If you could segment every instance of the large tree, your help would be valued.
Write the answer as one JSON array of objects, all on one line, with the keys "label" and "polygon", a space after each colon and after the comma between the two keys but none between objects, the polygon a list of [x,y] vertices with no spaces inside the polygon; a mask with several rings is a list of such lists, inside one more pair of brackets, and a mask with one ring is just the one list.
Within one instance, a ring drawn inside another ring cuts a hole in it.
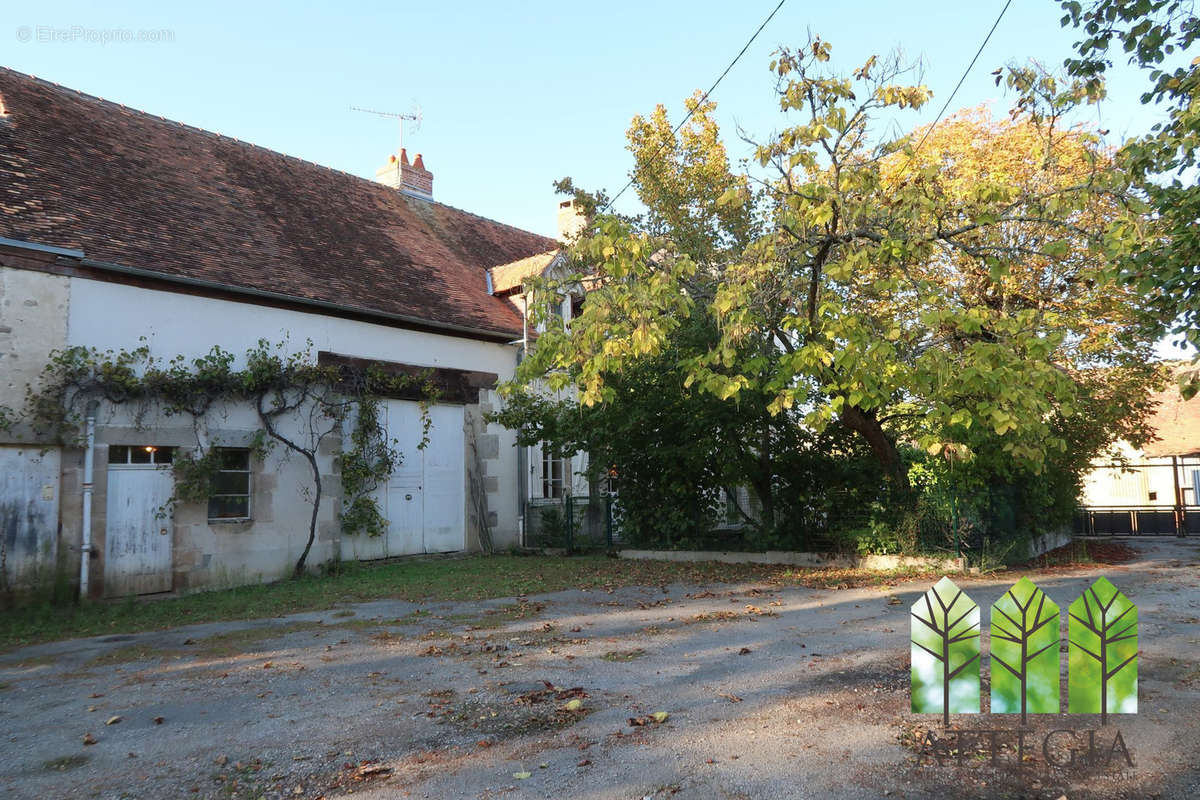
[{"label": "large tree", "polygon": [[574,385],[584,406],[613,400],[613,377],[635,361],[665,353],[685,319],[710,318],[717,335],[704,347],[679,354],[685,389],[695,387],[761,418],[748,448],[767,463],[779,453],[771,444],[785,425],[818,432],[834,422],[858,434],[897,493],[906,494],[910,483],[898,442],[908,440],[932,451],[987,430],[1006,460],[1030,473],[1084,439],[1072,427],[1103,425],[1099,440],[1143,436],[1141,407],[1120,390],[1143,387],[1154,378],[1149,349],[1162,325],[1141,293],[1119,283],[1112,261],[1115,223],[1136,224],[1139,213],[1125,177],[1091,134],[1059,124],[1069,105],[1089,97],[1083,84],[1059,86],[1050,76],[1014,69],[1009,82],[1023,93],[1012,119],[996,120],[980,109],[901,137],[882,135],[883,120],[921,107],[931,96],[926,86],[905,83],[908,72],[898,59],[870,59],[848,77],[828,71],[829,44],[815,39],[800,51],[782,51],[772,65],[788,127],[754,148],[761,171],[754,175],[732,172],[712,116],[712,103],[690,101],[691,119],[677,137],[662,110],[633,122],[629,142],[637,163],[634,184],[648,211],[635,221],[600,214],[571,252],[590,289],[581,317],[542,336],[517,376],[520,383],[547,378],[556,386]]}]

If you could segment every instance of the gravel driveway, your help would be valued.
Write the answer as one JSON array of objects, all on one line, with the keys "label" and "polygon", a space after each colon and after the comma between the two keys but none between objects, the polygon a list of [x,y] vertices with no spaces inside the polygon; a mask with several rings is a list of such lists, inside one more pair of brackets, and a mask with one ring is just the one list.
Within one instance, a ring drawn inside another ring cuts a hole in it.
[{"label": "gravel driveway", "polygon": [[[1028,573],[1063,608],[1097,576],[1106,575],[1139,606],[1141,641],[1139,714],[1114,716],[1095,739],[1105,749],[1118,728],[1135,762],[1052,769],[1041,754],[1042,736],[1053,729],[1099,729],[1098,718],[1083,715],[1031,716],[1033,746],[1023,766],[1005,749],[997,766],[974,748],[940,765],[919,746],[927,728],[942,736],[939,717],[908,712],[908,608],[928,586],[927,581],[838,591],[764,585],[674,585],[557,593],[477,603],[376,602],[267,620],[199,625],[162,632],[77,640],[26,648],[0,658],[0,787],[6,798],[332,798],[350,795],[373,798],[689,798],[1200,797],[1200,540],[1131,540],[1139,556],[1129,563]],[[959,581],[982,608],[989,606],[1019,573]],[[966,728],[1017,728],[1015,717],[983,714],[953,718]]]}]

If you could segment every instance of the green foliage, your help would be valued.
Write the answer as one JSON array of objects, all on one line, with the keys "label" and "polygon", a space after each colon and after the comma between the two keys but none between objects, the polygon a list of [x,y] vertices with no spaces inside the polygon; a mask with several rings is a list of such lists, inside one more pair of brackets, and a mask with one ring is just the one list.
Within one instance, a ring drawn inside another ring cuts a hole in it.
[{"label": "green foliage", "polygon": [[[1129,244],[1113,233],[1145,224],[1145,206],[1131,190],[1128,164],[1113,161],[1094,134],[1058,125],[1071,109],[1098,96],[1084,79],[1065,80],[1032,68],[1010,68],[1005,80],[1018,95],[1011,119],[995,120],[984,110],[963,111],[935,127],[896,137],[878,136],[878,122],[922,107],[930,91],[907,81],[911,69],[897,58],[872,58],[846,76],[830,69],[831,46],[817,38],[798,50],[781,50],[771,67],[787,125],[754,151],[769,181],[732,170],[709,104],[691,100],[692,117],[676,136],[663,108],[633,121],[627,138],[637,164],[634,184],[647,211],[637,219],[601,214],[604,203],[564,180],[580,208],[594,212],[583,235],[570,248],[572,274],[534,282],[533,316],[544,328],[507,391],[516,397],[572,389],[567,402],[519,400],[508,421],[558,445],[602,454],[599,464],[617,466],[622,502],[636,536],[662,543],[688,541],[709,526],[720,486],[750,486],[758,503],[746,538],[752,547],[807,544],[813,532],[857,531],[875,549],[923,547],[929,529],[954,530],[955,494],[966,494],[963,519],[976,519],[980,551],[990,536],[1024,536],[1069,516],[1080,477],[1093,457],[1119,437],[1136,445],[1149,438],[1147,394],[1162,381],[1151,351],[1166,322],[1154,295],[1122,283],[1116,265]],[[934,458],[960,447],[972,454],[961,480],[947,481],[945,463],[927,469],[931,482],[913,487],[909,472],[914,460],[901,443],[913,443]],[[587,292],[581,313],[567,325],[548,323],[562,294]]]},{"label": "green foliage", "polygon": [[350,534],[362,533],[372,537],[383,535],[387,530],[387,521],[380,510],[374,493],[387,479],[401,462],[403,456],[393,447],[395,440],[388,442],[380,420],[380,407],[377,397],[364,397],[359,403],[350,436],[350,446],[343,449],[336,459],[340,470],[343,493],[343,507],[341,521],[343,533]]},{"label": "green foliage", "polygon": [[[1149,85],[1140,102],[1165,109],[1167,120],[1154,125],[1149,133],[1125,143],[1119,155],[1153,212],[1136,224],[1116,226],[1110,235],[1122,250],[1122,277],[1151,298],[1166,316],[1176,320],[1175,332],[1194,346],[1200,346],[1200,236],[1196,221],[1200,216],[1200,189],[1194,175],[1200,143],[1200,58],[1191,57],[1200,29],[1193,2],[1182,0],[1061,0],[1063,25],[1077,28],[1084,36],[1075,44],[1076,56],[1066,60],[1067,69],[1099,88],[1116,51],[1144,71]],[[1182,376],[1181,387],[1188,398],[1200,388],[1195,368]]]},{"label": "green foliage", "polygon": [[[222,469],[226,464],[226,457],[219,447],[204,448],[176,453],[171,466],[174,482],[174,488],[170,503],[199,504],[207,503],[217,491],[215,483]],[[251,457],[260,460],[264,459],[270,451],[270,443],[263,432],[259,431],[253,437],[248,449]]]}]

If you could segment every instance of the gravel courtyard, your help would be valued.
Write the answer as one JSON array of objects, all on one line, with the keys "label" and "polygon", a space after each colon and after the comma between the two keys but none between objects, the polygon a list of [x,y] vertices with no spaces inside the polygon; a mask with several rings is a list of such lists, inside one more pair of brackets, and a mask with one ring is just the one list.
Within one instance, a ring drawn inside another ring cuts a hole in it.
[{"label": "gravel courtyard", "polygon": [[[930,582],[829,590],[769,585],[673,585],[556,593],[475,603],[376,602],[267,620],[197,625],[162,632],[84,639],[30,647],[0,656],[0,790],[8,798],[460,798],[917,798],[968,797],[1085,798],[1200,797],[1200,540],[1130,540],[1138,556],[1126,563],[965,578],[958,582],[985,611],[1020,574],[1029,574],[1063,609],[1097,576],[1106,575],[1140,607],[1139,714],[1112,717],[1095,740],[1106,751],[1117,728],[1133,759],[1065,769],[1047,766],[1041,747],[1045,732],[1100,729],[1098,718],[1079,715],[1033,716],[1024,764],[1006,746],[997,765],[976,748],[940,764],[919,745],[928,727],[943,736],[939,717],[908,712],[908,609]],[[1020,719],[988,714],[952,718],[956,727],[1016,729]]]}]

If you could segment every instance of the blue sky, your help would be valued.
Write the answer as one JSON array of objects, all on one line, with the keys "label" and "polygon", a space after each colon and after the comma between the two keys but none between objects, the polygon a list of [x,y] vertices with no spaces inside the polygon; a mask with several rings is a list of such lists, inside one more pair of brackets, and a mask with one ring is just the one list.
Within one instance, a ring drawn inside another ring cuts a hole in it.
[{"label": "blue sky", "polygon": [[[418,103],[425,117],[419,130],[404,133],[409,153],[422,152],[435,178],[435,199],[546,235],[555,232],[553,180],[569,174],[585,187],[621,188],[632,164],[623,137],[631,117],[664,102],[678,120],[684,97],[711,84],[778,0],[664,2],[384,3],[280,3],[44,2],[9,3],[0,37],[4,65],[141,109],[369,178],[397,146],[397,123],[349,110],[352,105],[407,113]],[[935,99],[927,111],[900,119],[906,129],[933,118],[1002,7],[1002,0],[894,3],[871,0],[849,4],[789,0],[714,94],[732,156],[749,152],[733,135],[735,123],[760,137],[781,126],[766,65],[777,46],[803,44],[810,30],[833,44],[835,64],[848,71],[871,55],[900,47],[908,56],[922,58]],[[1015,0],[951,109],[992,101],[1002,111],[1008,100],[992,83],[990,70],[1009,61],[1034,58],[1059,65],[1076,35],[1060,28],[1058,4],[1052,0]],[[1129,70],[1120,70],[1100,115],[1113,138],[1147,129],[1152,119],[1136,100],[1143,83]],[[80,39],[110,30],[169,32],[168,41],[99,43]],[[633,209],[632,191],[620,203]]]}]

